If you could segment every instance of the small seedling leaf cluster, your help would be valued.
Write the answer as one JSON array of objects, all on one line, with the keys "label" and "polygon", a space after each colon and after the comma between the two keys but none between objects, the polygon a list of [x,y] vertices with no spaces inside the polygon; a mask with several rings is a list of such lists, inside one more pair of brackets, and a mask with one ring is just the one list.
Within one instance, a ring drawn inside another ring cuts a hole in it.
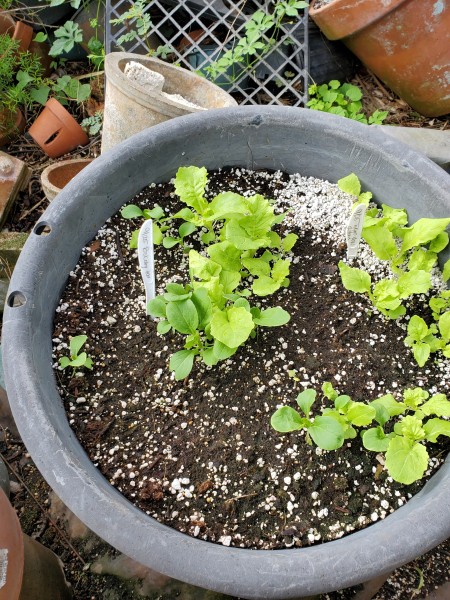
[{"label": "small seedling leaf cluster", "polygon": [[[148,303],[148,313],[159,320],[156,330],[163,335],[172,330],[186,336],[183,349],[173,354],[170,360],[170,367],[178,380],[183,379],[190,373],[196,358],[211,366],[230,357],[250,338],[254,338],[259,327],[279,327],[289,322],[289,313],[280,307],[262,309],[249,303],[252,296],[266,297],[289,285],[290,261],[285,255],[291,251],[298,236],[289,232],[283,239],[273,229],[285,216],[275,213],[273,205],[269,200],[258,194],[248,197],[229,191],[220,193],[209,201],[206,196],[208,177],[206,168],[180,167],[174,180],[175,192],[185,207],[167,218],[162,208],[157,206],[150,210],[142,210],[135,205],[128,205],[120,212],[124,218],[153,218],[163,246],[169,249],[180,244],[188,257],[190,281],[184,284],[168,283],[164,292]],[[199,236],[202,246],[199,251],[189,246],[185,238],[196,232]],[[177,236],[167,234],[169,228],[178,232]],[[182,221],[180,226],[172,224],[178,220]]]},{"label": "small seedling leaf cluster", "polygon": [[59,363],[62,370],[68,367],[72,367],[74,371],[79,368],[83,367],[88,369],[92,369],[93,363],[91,358],[83,351],[80,355],[80,351],[88,339],[86,335],[81,335],[70,338],[69,346],[69,357],[65,356],[60,358]]},{"label": "small seedling leaf cluster", "polygon": [[[341,447],[346,440],[356,438],[359,432],[365,448],[370,451],[385,453],[385,463],[388,473],[394,480],[404,484],[410,484],[422,478],[428,466],[429,455],[425,443],[435,443],[440,435],[450,437],[450,422],[444,418],[450,417],[450,402],[444,394],[435,394],[430,398],[428,392],[419,387],[404,390],[402,402],[398,402],[392,394],[386,394],[369,403],[353,401],[348,395],[340,395],[329,382],[325,382],[322,387],[323,397],[334,405],[321,407],[320,414],[311,416],[311,410],[316,400],[317,392],[313,389],[307,389],[300,393],[296,400],[301,412],[289,406],[282,406],[272,415],[271,424],[275,430],[284,433],[300,430],[305,430],[308,443],[314,442],[317,446],[325,450],[335,450]],[[401,418],[393,424],[395,417]],[[387,425],[390,431],[386,433]]]},{"label": "small seedling leaf cluster", "polygon": [[[374,283],[369,273],[362,269],[351,267],[341,260],[338,265],[343,286],[350,291],[366,294],[377,309],[388,318],[396,319],[406,314],[405,302],[413,295],[428,294],[432,287],[431,274],[437,263],[439,253],[446,248],[449,242],[449,236],[446,230],[450,223],[450,218],[423,218],[408,226],[408,218],[405,209],[396,209],[382,203],[381,208],[369,208],[366,213],[362,232],[362,236],[379,260],[388,262],[392,275]],[[431,297],[429,304],[435,322],[428,325],[420,315],[412,315],[408,323],[408,329],[405,343],[412,348],[415,359],[419,366],[423,367],[431,354],[440,351],[446,357],[450,357],[450,292],[443,291]],[[356,197],[356,204],[363,202],[368,205],[372,197],[370,192],[361,192],[361,185],[357,176],[353,173],[337,182],[340,189]],[[444,264],[442,275],[444,282],[450,278],[450,259]]]}]

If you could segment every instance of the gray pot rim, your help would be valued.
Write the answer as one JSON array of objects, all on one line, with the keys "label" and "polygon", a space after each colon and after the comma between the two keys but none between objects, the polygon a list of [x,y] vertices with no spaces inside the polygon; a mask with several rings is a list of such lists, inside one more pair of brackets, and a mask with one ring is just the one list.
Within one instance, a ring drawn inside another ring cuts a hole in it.
[{"label": "gray pot rim", "polygon": [[[450,210],[449,175],[423,156],[378,130],[335,116],[297,108],[248,106],[210,111],[173,119],[137,134],[102,155],[73,179],[51,204],[31,234],[19,259],[10,284],[4,316],[2,347],[7,391],[16,422],[27,448],[49,484],[76,515],[97,534],[125,554],[161,573],[201,587],[250,599],[286,599],[344,588],[388,572],[434,547],[450,535],[450,464],[449,459],[414,498],[384,520],[341,539],[308,548],[279,550],[249,550],[227,547],[192,538],[157,522],[135,507],[110,485],[90,461],[68,425],[51,369],[51,327],[54,309],[67,276],[76,263],[81,249],[110,215],[133,196],[146,177],[152,178],[153,162],[162,161],[156,180],[167,180],[180,164],[204,164],[209,169],[212,159],[201,145],[201,140],[210,140],[223,155],[231,148],[228,164],[247,166],[285,166],[271,155],[272,137],[294,132],[295,151],[278,141],[285,161],[309,160],[318,177],[326,168],[331,174],[330,179],[336,181],[340,150],[361,171],[365,189],[377,189],[383,195],[383,186],[412,178],[414,186],[428,190],[430,198],[429,216],[441,216]],[[231,153],[236,140],[246,148],[238,158]],[[52,230],[49,236],[40,235],[46,222]],[[142,163],[150,158],[149,173],[143,174]],[[174,155],[157,158],[170,147]],[[14,300],[27,300],[22,306],[12,306]],[[418,213],[412,209],[411,219],[416,220]],[[117,179],[118,164],[124,173]],[[315,159],[302,156],[302,149]]]}]

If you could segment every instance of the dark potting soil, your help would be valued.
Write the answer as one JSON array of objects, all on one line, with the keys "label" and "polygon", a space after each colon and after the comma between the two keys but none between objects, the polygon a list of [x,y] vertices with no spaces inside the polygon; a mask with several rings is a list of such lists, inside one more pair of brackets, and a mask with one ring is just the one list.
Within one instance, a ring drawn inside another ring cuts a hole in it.
[{"label": "dark potting soil", "polygon": [[[403,343],[405,332],[394,322],[377,315],[367,299],[343,289],[336,263],[345,256],[344,244],[336,245],[324,230],[281,224],[280,234],[292,230],[300,236],[293,253],[289,288],[284,288],[271,297],[258,299],[262,306],[280,305],[291,313],[291,321],[283,327],[264,328],[234,356],[212,368],[197,363],[188,379],[177,383],[167,367],[170,355],[182,347],[182,336],[172,333],[162,336],[156,333],[156,323],[145,315],[145,298],[135,252],[127,249],[132,230],[140,226],[115,215],[83,252],[78,266],[71,275],[54,320],[55,373],[71,426],[92,460],[110,482],[142,510],[163,523],[201,539],[233,546],[267,549],[304,546],[335,539],[387,516],[404,503],[423,486],[424,480],[407,487],[392,481],[385,470],[383,456],[365,451],[358,437],[336,451],[323,451],[307,444],[303,432],[281,435],[271,428],[270,417],[280,404],[294,406],[297,394],[308,386],[316,389],[320,398],[321,383],[328,381],[355,400],[369,401],[391,391],[399,400],[404,389],[418,386],[445,393],[450,373],[431,363],[420,369]],[[276,197],[288,183],[286,175],[224,170],[210,175],[209,194],[232,189]],[[159,293],[168,281],[186,282],[187,257],[179,247],[169,250],[157,246],[155,256]],[[93,370],[74,373],[57,369],[57,358],[66,355],[70,337],[84,333],[89,337],[86,348],[94,363]],[[170,183],[147,188],[131,201],[144,208],[159,203],[171,213],[179,208]],[[440,443],[431,445],[428,478],[444,460],[446,447]]]}]

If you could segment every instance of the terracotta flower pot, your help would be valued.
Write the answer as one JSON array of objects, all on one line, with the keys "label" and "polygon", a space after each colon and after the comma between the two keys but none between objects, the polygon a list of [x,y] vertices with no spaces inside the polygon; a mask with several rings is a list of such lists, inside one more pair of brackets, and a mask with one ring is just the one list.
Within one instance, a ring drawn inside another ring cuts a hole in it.
[{"label": "terracotta flower pot", "polygon": [[33,139],[50,158],[57,158],[79,146],[87,145],[89,139],[87,135],[76,121],[62,105],[56,99],[51,98],[46,104],[44,108],[29,130],[29,133]]},{"label": "terracotta flower pot", "polygon": [[7,144],[19,134],[23,132],[26,124],[25,119],[21,111],[17,109],[15,116],[6,109],[0,109],[0,147]]},{"label": "terracotta flower pot", "polygon": [[353,53],[377,76],[412,107],[420,113],[427,116],[440,116],[450,112],[450,79],[449,75],[450,53],[450,6],[435,0],[360,0],[356,3],[352,0],[333,0],[317,9],[318,0],[314,0],[309,15],[330,40],[342,40]]},{"label": "terracotta flower pot", "polygon": [[41,174],[41,183],[45,194],[49,201],[52,201],[72,178],[76,176],[81,170],[91,163],[93,159],[72,159],[55,163],[47,167]]},{"label": "terracotta flower pot", "polygon": [[0,12],[0,34],[7,34],[15,40],[19,40],[19,50],[23,52],[27,50],[38,57],[42,66],[44,76],[49,76],[51,72],[50,64],[52,59],[49,55],[50,46],[45,42],[39,42],[33,41],[34,31],[32,27],[22,22],[16,22],[8,13]]}]

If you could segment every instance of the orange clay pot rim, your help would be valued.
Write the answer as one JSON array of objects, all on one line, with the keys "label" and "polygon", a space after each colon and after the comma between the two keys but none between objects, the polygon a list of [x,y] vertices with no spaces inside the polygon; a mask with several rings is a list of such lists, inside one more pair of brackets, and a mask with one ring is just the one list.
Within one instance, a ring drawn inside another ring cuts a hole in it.
[{"label": "orange clay pot rim", "polygon": [[357,7],[352,0],[334,0],[316,9],[315,5],[318,0],[314,0],[309,10],[309,14],[314,21],[330,40],[335,40],[344,38],[354,34],[375,22],[383,18],[389,13],[393,11],[406,2],[410,2],[415,0],[358,0]]}]

